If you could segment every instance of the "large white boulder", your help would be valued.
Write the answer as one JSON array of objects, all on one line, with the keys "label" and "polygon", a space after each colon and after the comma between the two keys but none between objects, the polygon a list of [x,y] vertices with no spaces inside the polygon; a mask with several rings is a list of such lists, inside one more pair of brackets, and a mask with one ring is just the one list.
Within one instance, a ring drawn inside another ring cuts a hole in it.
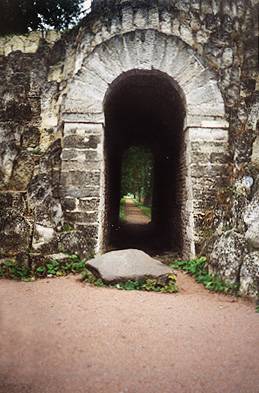
[{"label": "large white boulder", "polygon": [[245,295],[254,296],[259,295],[259,251],[255,251],[245,256],[243,265],[242,265],[240,273],[240,293],[241,295]]},{"label": "large white boulder", "polygon": [[134,249],[113,251],[97,257],[91,260],[86,263],[86,268],[92,272],[97,277],[108,283],[112,283],[133,280],[139,280],[147,278],[156,278],[168,274],[173,273],[172,269],[157,260],[152,258],[141,250]]}]

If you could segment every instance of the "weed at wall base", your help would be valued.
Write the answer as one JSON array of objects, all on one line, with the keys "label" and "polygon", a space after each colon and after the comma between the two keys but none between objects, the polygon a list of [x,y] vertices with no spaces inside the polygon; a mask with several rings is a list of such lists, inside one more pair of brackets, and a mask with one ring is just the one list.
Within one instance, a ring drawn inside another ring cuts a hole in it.
[{"label": "weed at wall base", "polygon": [[199,258],[187,261],[175,261],[169,265],[175,269],[182,270],[187,272],[193,276],[197,282],[203,284],[205,288],[213,292],[218,292],[227,294],[231,294],[238,295],[239,288],[239,284],[230,284],[226,282],[217,276],[211,275],[208,271],[206,265],[207,261],[205,257],[201,257]]}]

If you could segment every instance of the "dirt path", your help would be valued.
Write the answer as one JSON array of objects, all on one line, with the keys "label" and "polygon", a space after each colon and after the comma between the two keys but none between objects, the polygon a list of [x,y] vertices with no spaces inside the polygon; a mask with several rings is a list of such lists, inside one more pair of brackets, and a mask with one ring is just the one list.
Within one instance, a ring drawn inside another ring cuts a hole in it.
[{"label": "dirt path", "polygon": [[132,199],[129,198],[125,198],[125,220],[127,224],[147,224],[151,221],[150,220],[147,216],[145,216],[141,210],[141,209],[136,206],[135,205]]},{"label": "dirt path", "polygon": [[211,294],[183,274],[179,274],[178,279],[181,289],[180,293],[172,295],[138,292],[129,292],[112,289],[91,287],[80,282],[78,278],[72,276],[58,279],[50,279],[29,283],[0,280],[0,393],[7,393],[204,393],[259,393],[259,317],[251,303],[220,295]]}]

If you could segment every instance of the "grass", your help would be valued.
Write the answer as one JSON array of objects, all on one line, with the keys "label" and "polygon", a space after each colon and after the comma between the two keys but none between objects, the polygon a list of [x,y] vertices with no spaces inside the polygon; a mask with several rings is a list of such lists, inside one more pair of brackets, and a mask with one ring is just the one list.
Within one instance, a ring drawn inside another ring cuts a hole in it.
[{"label": "grass", "polygon": [[225,293],[226,294],[231,294],[238,295],[239,286],[236,284],[231,284],[226,282],[219,277],[215,275],[211,275],[208,270],[206,263],[207,262],[205,257],[201,257],[199,258],[187,261],[175,261],[169,265],[170,267],[181,270],[185,271],[192,275],[198,283],[202,283],[209,291]]},{"label": "grass", "polygon": [[144,205],[140,202],[135,199],[133,199],[133,201],[136,207],[137,206],[142,211],[144,215],[151,219],[152,210],[151,207],[146,206]]}]

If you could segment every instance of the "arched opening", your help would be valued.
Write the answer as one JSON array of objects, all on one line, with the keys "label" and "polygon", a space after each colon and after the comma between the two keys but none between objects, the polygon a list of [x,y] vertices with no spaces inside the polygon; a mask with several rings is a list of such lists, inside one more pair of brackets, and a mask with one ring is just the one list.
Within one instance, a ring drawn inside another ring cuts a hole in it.
[{"label": "arched opening", "polygon": [[[158,71],[133,70],[123,74],[114,81],[107,92],[104,103],[105,121],[105,213],[105,248],[121,248],[138,247],[150,252],[159,252],[168,250],[182,253],[184,230],[183,209],[185,190],[185,171],[184,136],[183,127],[185,115],[183,100],[173,81],[168,75]],[[122,184],[121,180],[123,156],[128,148],[141,146],[151,151],[153,156],[152,203],[152,217],[151,224],[142,231],[135,230],[125,232],[125,228],[120,223],[119,215],[120,209],[121,188]]]}]

